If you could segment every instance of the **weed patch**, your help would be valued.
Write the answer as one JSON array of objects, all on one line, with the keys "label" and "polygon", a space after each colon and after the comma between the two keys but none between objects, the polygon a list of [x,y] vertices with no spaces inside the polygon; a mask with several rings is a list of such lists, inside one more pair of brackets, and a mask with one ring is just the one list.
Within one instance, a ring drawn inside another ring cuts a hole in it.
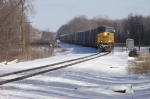
[{"label": "weed patch", "polygon": [[150,54],[148,53],[146,54],[142,54],[137,57],[136,58],[134,61],[135,62],[130,63],[127,68],[127,72],[130,74],[133,73],[131,74],[144,75],[149,75],[150,73],[150,60],[149,62],[150,58]]}]

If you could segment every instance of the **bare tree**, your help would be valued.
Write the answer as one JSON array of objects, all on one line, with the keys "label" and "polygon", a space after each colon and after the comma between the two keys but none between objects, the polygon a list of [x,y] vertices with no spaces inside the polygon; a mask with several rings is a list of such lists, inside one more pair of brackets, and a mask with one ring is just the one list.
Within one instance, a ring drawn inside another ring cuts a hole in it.
[{"label": "bare tree", "polygon": [[[22,41],[26,42],[25,41],[27,36],[26,37],[27,31],[26,25],[27,17],[25,12],[26,10],[27,9],[31,7],[26,4],[31,1],[33,0],[0,0],[0,34],[1,32],[0,41],[0,50],[1,58],[6,57],[11,53],[19,49],[20,48],[20,44],[21,40],[20,37],[22,37]],[[19,27],[21,27],[21,31],[20,29]]]}]

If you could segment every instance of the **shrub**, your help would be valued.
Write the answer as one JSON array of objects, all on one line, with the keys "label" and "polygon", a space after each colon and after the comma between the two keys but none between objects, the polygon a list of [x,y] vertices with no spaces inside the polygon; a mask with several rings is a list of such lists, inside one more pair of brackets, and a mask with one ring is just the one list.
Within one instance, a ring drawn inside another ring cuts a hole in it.
[{"label": "shrub", "polygon": [[129,52],[128,56],[133,57],[137,57],[138,55],[137,49],[135,48],[134,48]]}]

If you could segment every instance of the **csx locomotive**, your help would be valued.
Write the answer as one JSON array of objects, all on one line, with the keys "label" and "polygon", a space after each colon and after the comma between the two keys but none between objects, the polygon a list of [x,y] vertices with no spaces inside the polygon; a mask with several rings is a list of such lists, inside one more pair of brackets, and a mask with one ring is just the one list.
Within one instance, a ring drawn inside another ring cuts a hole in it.
[{"label": "csx locomotive", "polygon": [[59,36],[61,37],[59,38],[61,42],[67,43],[70,44],[75,44],[84,46],[95,47],[99,49],[101,51],[112,51],[114,48],[114,37],[115,29],[113,27],[107,26],[102,26],[98,27],[98,28],[86,31],[81,31],[69,34],[64,34]]}]

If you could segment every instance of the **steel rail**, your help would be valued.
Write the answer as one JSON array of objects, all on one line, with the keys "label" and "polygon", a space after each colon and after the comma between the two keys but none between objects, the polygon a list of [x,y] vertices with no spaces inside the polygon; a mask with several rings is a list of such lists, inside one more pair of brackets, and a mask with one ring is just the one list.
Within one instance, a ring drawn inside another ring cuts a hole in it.
[{"label": "steel rail", "polygon": [[58,65],[64,63],[74,61],[85,58],[93,56],[98,54],[100,53],[95,53],[97,54],[94,54],[87,56],[79,58],[69,60],[65,61],[52,64],[41,66],[33,68],[23,70],[12,72],[11,73],[1,74],[0,77],[2,77],[9,76],[9,75],[21,73],[34,70],[39,69],[46,68],[46,67]]},{"label": "steel rail", "polygon": [[[80,58],[71,60],[66,61],[53,64],[44,66],[43,67],[53,66],[51,65],[55,66],[53,65],[57,65],[67,62],[72,62],[74,60],[74,61],[82,59],[83,59],[85,60],[83,60],[79,61],[65,65],[58,67],[53,68],[46,70],[41,71],[30,74],[15,78],[6,80],[5,81],[1,81],[0,84],[1,85],[16,81],[21,80],[34,76],[45,73],[47,72],[56,70],[71,66],[77,64],[87,61],[94,59],[99,57],[104,56],[110,53],[111,52],[106,53],[105,54],[93,57],[92,56],[97,55],[97,54],[90,55],[87,57],[88,56]],[[29,69],[16,72],[12,72],[15,74],[22,72],[31,71],[31,70],[35,70],[35,68],[31,68],[33,69]],[[9,75],[8,76],[13,74],[11,73],[7,73],[9,74],[4,74],[5,76]],[[85,59],[83,58],[88,58],[90,59]],[[88,57],[92,57],[93,58],[90,58]],[[39,66],[38,69],[40,68]]]}]

